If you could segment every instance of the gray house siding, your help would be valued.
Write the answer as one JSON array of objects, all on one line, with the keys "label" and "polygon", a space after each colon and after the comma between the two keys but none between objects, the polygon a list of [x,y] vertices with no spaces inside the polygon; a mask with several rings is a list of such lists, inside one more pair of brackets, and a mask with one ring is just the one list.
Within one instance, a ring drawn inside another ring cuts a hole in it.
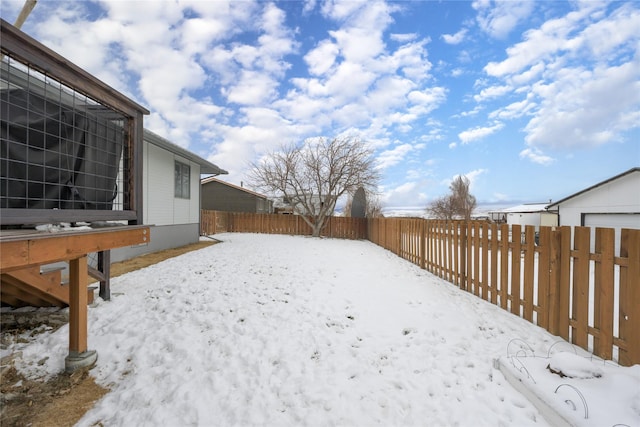
[{"label": "gray house siding", "polygon": [[184,224],[161,226],[150,226],[150,232],[151,238],[149,243],[142,245],[121,248],[111,251],[111,262],[118,262],[130,259],[138,256],[163,250],[176,248],[198,242],[200,239],[200,229],[199,224],[190,223],[192,224]]},{"label": "gray house siding", "polygon": [[248,190],[215,180],[204,180],[201,187],[202,200],[201,205],[203,210],[211,210],[231,212],[262,213],[270,213],[273,211],[272,206],[272,202],[265,197],[267,196],[261,196]]},{"label": "gray house siding", "polygon": [[[143,171],[144,223],[150,227],[150,240],[147,244],[111,250],[111,262],[118,262],[148,253],[174,248],[198,242],[200,238],[200,188],[200,174],[226,174],[226,171],[150,131],[145,129],[143,150],[144,166]],[[189,186],[187,197],[176,195],[176,183],[175,178],[176,162],[189,167]]]}]

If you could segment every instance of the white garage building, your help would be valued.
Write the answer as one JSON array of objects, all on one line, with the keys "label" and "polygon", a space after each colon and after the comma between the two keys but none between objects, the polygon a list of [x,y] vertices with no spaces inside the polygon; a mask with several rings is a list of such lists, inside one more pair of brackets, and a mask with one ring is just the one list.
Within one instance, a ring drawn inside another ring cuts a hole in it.
[{"label": "white garage building", "polygon": [[616,248],[619,248],[620,232],[621,228],[629,228],[640,229],[640,167],[636,167],[551,204],[546,208],[550,211],[557,211],[560,226],[580,226],[614,228],[616,232]]}]

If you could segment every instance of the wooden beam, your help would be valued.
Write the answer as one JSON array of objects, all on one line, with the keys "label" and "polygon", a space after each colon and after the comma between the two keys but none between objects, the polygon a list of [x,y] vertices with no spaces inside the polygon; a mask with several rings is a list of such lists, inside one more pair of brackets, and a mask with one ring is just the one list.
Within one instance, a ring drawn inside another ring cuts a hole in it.
[{"label": "wooden beam", "polygon": [[149,226],[129,226],[88,231],[62,232],[56,235],[49,233],[42,233],[25,235],[0,237],[0,271],[5,272],[32,266],[73,259],[91,253],[115,248],[135,245],[149,242]]}]

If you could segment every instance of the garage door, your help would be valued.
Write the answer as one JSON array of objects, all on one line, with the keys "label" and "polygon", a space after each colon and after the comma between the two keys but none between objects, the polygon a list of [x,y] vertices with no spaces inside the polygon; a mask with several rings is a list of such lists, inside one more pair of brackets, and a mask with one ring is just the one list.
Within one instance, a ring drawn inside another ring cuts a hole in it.
[{"label": "garage door", "polygon": [[584,226],[591,227],[593,228],[591,239],[592,252],[594,247],[595,231],[595,227],[614,228],[615,230],[615,235],[616,247],[615,254],[618,255],[620,246],[620,233],[622,228],[631,228],[640,229],[640,214],[615,214],[585,214],[584,221]]}]

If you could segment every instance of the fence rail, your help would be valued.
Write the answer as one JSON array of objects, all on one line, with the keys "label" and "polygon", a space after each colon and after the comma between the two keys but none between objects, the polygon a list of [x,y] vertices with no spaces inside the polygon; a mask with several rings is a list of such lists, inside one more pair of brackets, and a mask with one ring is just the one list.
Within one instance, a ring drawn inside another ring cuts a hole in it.
[{"label": "fence rail", "polygon": [[[444,221],[413,218],[376,218],[365,220],[333,217],[322,235],[330,237],[366,239],[427,270],[435,275],[552,333],[603,358],[627,366],[640,363],[640,249],[640,230],[622,228],[618,250],[613,229],[580,227],[541,227],[537,235],[533,226],[498,225],[480,221]],[[303,220],[294,215],[244,214],[202,211],[202,233],[211,234],[228,231],[311,235],[311,231]]]}]

